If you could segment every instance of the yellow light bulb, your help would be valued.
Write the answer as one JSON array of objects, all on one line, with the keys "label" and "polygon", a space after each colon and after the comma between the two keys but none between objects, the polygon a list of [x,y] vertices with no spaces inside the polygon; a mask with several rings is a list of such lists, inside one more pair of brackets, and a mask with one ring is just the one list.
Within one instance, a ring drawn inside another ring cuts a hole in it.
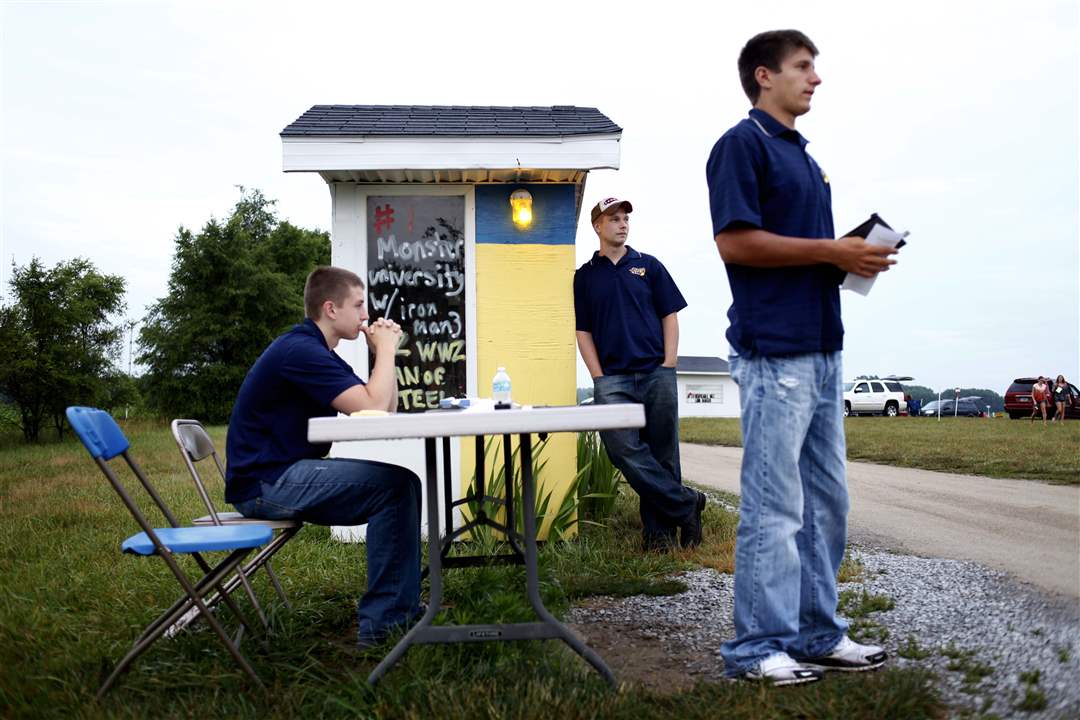
[{"label": "yellow light bulb", "polygon": [[512,209],[512,213],[511,217],[514,224],[520,229],[525,229],[530,225],[533,219],[532,204],[532,197],[530,193],[523,189],[518,189],[511,194],[510,198],[510,202]]}]

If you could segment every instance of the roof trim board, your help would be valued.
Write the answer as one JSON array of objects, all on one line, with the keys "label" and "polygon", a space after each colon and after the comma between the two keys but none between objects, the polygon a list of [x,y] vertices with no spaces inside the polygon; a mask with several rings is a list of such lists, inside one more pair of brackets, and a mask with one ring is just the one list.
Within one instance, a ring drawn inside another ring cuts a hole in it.
[{"label": "roof trim board", "polygon": [[539,170],[569,169],[584,170],[619,168],[621,133],[556,137],[487,137],[465,136],[454,137],[350,136],[300,137],[282,136],[284,172],[309,172],[387,170],[455,170],[506,169]]}]

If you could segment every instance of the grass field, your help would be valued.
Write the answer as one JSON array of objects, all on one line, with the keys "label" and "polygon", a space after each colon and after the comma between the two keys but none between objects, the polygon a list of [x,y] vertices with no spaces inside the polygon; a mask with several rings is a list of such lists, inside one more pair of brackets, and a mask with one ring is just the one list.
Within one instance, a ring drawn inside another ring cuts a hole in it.
[{"label": "grass field", "polygon": [[[249,637],[242,647],[270,689],[265,696],[252,691],[215,637],[204,628],[156,644],[99,704],[92,697],[103,677],[146,623],[175,597],[175,584],[159,560],[119,555],[119,542],[136,529],[113,492],[81,447],[73,441],[30,446],[8,440],[0,448],[0,717],[289,717],[652,718],[714,718],[719,711],[732,718],[814,717],[821,718],[941,717],[932,677],[917,669],[893,669],[858,677],[841,677],[798,690],[764,688],[738,683],[702,683],[678,695],[626,685],[614,693],[558,642],[415,647],[374,691],[366,686],[366,676],[388,648],[356,651],[354,603],[364,585],[363,546],[336,543],[325,528],[308,527],[276,557],[275,564],[294,606],[290,611],[278,605],[263,577],[255,579],[256,592],[272,612],[273,634],[268,648]],[[588,529],[575,542],[546,545],[541,552],[542,594],[555,614],[565,613],[572,599],[595,594],[672,593],[679,585],[663,579],[675,570],[706,565],[730,571],[736,517],[711,505],[706,515],[706,544],[693,553],[641,555],[636,506],[623,496],[608,526]],[[450,609],[443,615],[457,622],[530,621],[521,568],[500,567],[449,571],[445,591]],[[150,424],[128,426],[134,454],[182,518],[202,513],[166,427]],[[224,429],[214,428],[214,440],[222,444]]]},{"label": "grass field", "polygon": [[[848,459],[854,460],[955,473],[983,475],[1004,478],[1032,479],[1065,484],[1080,484],[1080,422],[1051,423],[1046,426],[1021,420],[974,418],[944,418],[940,421],[924,418],[853,417],[845,419]],[[740,447],[742,442],[738,419],[718,418],[681,418],[681,440],[689,442]]]}]

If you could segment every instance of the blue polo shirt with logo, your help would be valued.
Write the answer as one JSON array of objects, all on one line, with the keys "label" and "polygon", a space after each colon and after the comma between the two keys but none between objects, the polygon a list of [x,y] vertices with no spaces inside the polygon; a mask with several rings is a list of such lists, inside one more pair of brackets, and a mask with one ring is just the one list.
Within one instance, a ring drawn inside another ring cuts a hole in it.
[{"label": "blue polo shirt with logo", "polygon": [[[767,113],[756,108],[751,110],[748,117],[726,132],[714,145],[706,167],[714,236],[727,229],[758,228],[780,235],[807,238],[834,238],[830,185],[826,174],[806,151],[807,140],[795,130],[788,128]],[[824,264],[777,268],[759,268],[727,263],[726,268],[734,301],[728,313],[730,325],[726,336],[735,353],[773,355],[842,350],[843,340],[839,286],[845,274],[834,265]]]},{"label": "blue polo shirt with logo", "polygon": [[665,357],[661,319],[688,306],[667,270],[656,258],[626,246],[626,252],[617,264],[597,252],[576,271],[573,282],[576,325],[576,330],[591,333],[604,375],[611,375],[653,371],[662,364]]},{"label": "blue polo shirt with logo", "polygon": [[226,502],[235,503],[261,496],[261,483],[273,484],[288,467],[299,460],[322,458],[329,452],[331,444],[315,444],[307,442],[307,427],[309,418],[337,415],[330,403],[344,391],[363,382],[345,361],[329,348],[323,333],[312,320],[306,319],[271,343],[250,369],[241,387],[231,415],[227,437]]}]

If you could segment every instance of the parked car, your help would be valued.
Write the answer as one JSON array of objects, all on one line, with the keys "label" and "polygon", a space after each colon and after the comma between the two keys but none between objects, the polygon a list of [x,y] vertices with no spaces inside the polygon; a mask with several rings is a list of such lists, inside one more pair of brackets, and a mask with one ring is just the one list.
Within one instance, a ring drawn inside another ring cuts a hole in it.
[{"label": "parked car", "polygon": [[922,416],[927,417],[933,417],[939,415],[939,409],[942,417],[962,416],[967,417],[981,417],[985,412],[980,407],[978,398],[961,398],[957,400],[951,399],[944,399],[927,403],[922,410]]},{"label": "parked car", "polygon": [[[1012,419],[1026,418],[1031,416],[1035,408],[1032,398],[1032,388],[1036,381],[1036,377],[1016,378],[1005,393],[1004,406],[1005,410]],[[1080,392],[1075,385],[1069,383],[1070,393],[1065,415],[1066,419],[1080,419]],[[1055,376],[1046,375],[1049,379],[1048,383],[1048,417],[1054,415],[1056,408],[1052,396]]]},{"label": "parked car", "polygon": [[893,417],[907,413],[908,409],[907,402],[910,398],[899,380],[909,380],[913,378],[900,378],[890,377],[885,379],[859,380],[844,384],[844,416],[867,414],[883,415]]}]

